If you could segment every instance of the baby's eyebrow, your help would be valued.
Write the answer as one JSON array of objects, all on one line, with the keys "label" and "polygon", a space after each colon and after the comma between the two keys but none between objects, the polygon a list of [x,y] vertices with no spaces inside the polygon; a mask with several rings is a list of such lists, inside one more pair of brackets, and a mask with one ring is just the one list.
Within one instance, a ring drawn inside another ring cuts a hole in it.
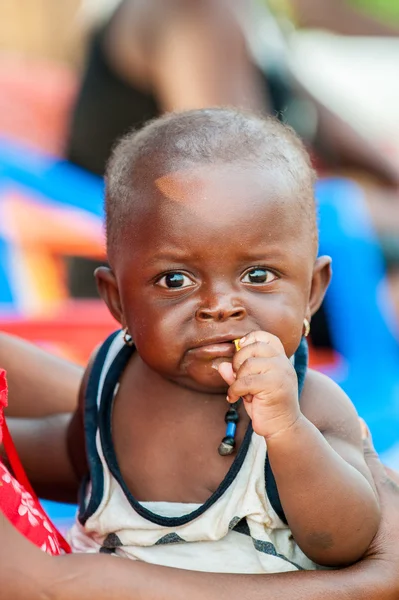
[{"label": "baby's eyebrow", "polygon": [[187,252],[183,250],[176,249],[176,251],[167,251],[163,252],[155,253],[150,256],[146,262],[150,264],[163,261],[174,262],[178,262],[183,260],[187,258],[188,256]]},{"label": "baby's eyebrow", "polygon": [[255,262],[258,261],[278,260],[287,256],[287,251],[285,247],[279,244],[277,245],[274,243],[269,245],[265,242],[262,249],[258,247],[251,249],[243,248],[242,252],[240,256],[242,260]]}]

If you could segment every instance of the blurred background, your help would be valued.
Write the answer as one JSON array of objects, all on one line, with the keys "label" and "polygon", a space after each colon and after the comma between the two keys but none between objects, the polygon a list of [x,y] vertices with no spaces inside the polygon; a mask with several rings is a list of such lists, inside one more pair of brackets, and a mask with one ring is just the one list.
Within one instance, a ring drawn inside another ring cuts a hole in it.
[{"label": "blurred background", "polygon": [[308,147],[321,179],[315,192],[319,201],[321,251],[333,257],[334,279],[321,312],[312,320],[311,364],[328,373],[346,389],[371,428],[377,448],[392,467],[399,465],[399,0],[56,0],[0,0],[0,331],[23,337],[83,365],[93,349],[116,325],[97,296],[92,270],[105,260],[102,221],[103,171],[111,147],[123,133],[166,111],[217,105],[236,105],[275,115],[295,128]]}]

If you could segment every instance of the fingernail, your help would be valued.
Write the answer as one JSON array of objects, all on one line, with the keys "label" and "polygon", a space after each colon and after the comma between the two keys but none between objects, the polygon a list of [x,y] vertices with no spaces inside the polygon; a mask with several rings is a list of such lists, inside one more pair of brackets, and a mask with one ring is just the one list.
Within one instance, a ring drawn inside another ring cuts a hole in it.
[{"label": "fingernail", "polygon": [[245,343],[246,339],[246,336],[242,337],[239,341],[240,346],[241,344]]}]

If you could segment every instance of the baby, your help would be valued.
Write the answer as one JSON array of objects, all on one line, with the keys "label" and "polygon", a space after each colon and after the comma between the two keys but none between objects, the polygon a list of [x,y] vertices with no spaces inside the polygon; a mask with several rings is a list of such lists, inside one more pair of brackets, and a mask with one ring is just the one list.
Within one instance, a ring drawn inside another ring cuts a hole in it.
[{"label": "baby", "polygon": [[[331,276],[330,257],[317,255],[318,247],[313,173],[306,150],[292,130],[273,120],[222,107],[167,115],[124,137],[115,149],[107,169],[106,200],[107,251],[110,266],[97,269],[96,276],[101,296],[122,328],[106,340],[91,361],[82,389],[80,407],[71,424],[75,468],[84,476],[78,520],[69,535],[75,551],[113,553],[153,563],[201,571],[249,573],[279,572],[349,564],[363,556],[379,526],[379,507],[370,474],[365,463],[356,411],[347,397],[330,379],[307,368],[307,336],[311,318],[320,306]],[[87,463],[83,451],[85,438]]]}]

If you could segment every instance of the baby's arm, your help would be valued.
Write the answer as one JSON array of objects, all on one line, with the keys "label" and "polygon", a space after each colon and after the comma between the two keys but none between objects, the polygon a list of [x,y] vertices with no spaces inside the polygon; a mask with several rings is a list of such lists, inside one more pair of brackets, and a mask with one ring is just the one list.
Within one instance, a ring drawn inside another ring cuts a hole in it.
[{"label": "baby's arm", "polygon": [[333,566],[348,564],[356,561],[364,554],[378,529],[380,516],[378,503],[371,477],[363,457],[361,435],[356,412],[346,395],[328,377],[309,371],[301,399],[302,413],[297,402],[296,375],[277,338],[264,332],[251,333],[232,363],[237,376],[229,389],[229,400],[234,401],[241,395],[252,419],[254,430],[266,439],[270,463],[275,477],[283,508],[295,540],[306,555],[318,564]]},{"label": "baby's arm", "polygon": [[359,424],[355,409],[341,389],[325,376],[314,372],[309,372],[301,400],[303,414],[291,429],[268,440],[268,453],[287,519],[295,539],[304,552],[317,563],[332,566],[342,565],[354,562],[364,554],[378,529],[379,519],[379,508],[370,473],[364,459]]}]

